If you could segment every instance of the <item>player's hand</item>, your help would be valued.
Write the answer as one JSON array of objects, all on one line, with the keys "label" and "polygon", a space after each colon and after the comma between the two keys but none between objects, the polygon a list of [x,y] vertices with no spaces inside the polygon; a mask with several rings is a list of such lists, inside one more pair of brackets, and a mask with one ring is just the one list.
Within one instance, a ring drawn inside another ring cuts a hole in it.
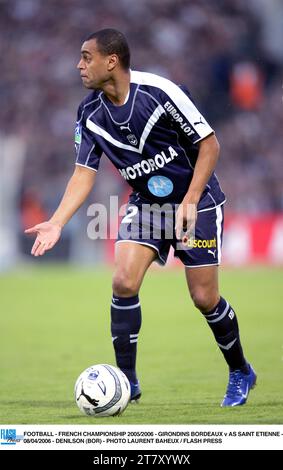
[{"label": "player's hand", "polygon": [[25,233],[29,234],[30,233],[36,233],[37,235],[36,239],[31,250],[31,254],[35,256],[41,256],[47,251],[53,248],[59,239],[61,235],[62,228],[59,224],[47,221],[36,225],[30,228],[25,230]]},{"label": "player's hand", "polygon": [[182,241],[183,244],[186,245],[190,239],[195,237],[195,228],[197,217],[197,205],[190,203],[182,203],[179,207],[176,214],[176,219],[175,230],[177,239]]}]

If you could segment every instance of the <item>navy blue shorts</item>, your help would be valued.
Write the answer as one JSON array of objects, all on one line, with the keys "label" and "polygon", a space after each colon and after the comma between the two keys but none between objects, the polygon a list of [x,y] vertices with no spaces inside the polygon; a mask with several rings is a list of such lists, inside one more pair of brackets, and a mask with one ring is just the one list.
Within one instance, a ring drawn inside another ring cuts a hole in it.
[{"label": "navy blue shorts", "polygon": [[154,204],[148,205],[140,202],[138,198],[131,197],[127,207],[126,215],[122,219],[119,230],[118,237],[116,242],[122,242],[129,241],[145,245],[154,249],[157,255],[156,260],[160,264],[165,266],[171,245],[174,250],[174,256],[179,258],[186,267],[197,267],[215,265],[219,265],[221,260],[221,250],[223,230],[223,204],[216,207],[200,210],[198,214],[195,230],[195,238],[189,240],[189,246],[185,247],[180,241],[176,239],[175,230],[175,206],[169,203],[165,204],[161,207]]}]

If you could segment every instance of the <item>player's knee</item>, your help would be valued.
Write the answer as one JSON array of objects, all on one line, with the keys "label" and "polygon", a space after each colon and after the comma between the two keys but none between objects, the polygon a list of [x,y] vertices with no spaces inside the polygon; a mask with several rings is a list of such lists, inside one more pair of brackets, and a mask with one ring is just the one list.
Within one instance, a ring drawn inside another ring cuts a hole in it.
[{"label": "player's knee", "polygon": [[214,293],[209,292],[205,289],[201,288],[197,288],[192,291],[191,294],[192,299],[195,306],[198,309],[202,312],[208,312],[214,308],[218,301],[218,297],[217,293],[212,292]]},{"label": "player's knee", "polygon": [[123,272],[116,273],[113,278],[112,287],[114,295],[123,297],[124,296],[130,297],[138,294],[139,287],[135,279],[126,272],[121,271]]}]

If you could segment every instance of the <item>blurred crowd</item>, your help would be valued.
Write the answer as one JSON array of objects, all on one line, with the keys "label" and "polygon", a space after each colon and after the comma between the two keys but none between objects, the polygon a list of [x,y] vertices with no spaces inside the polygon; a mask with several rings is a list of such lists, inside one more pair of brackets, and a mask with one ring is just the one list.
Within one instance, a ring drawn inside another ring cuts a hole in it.
[{"label": "blurred crowd", "polygon": [[[132,53],[132,68],[157,73],[188,86],[198,106],[216,131],[222,150],[217,172],[227,196],[229,210],[256,213],[283,210],[283,167],[282,160],[283,138],[282,74],[283,62],[283,48],[278,46],[278,41],[282,40],[283,29],[277,26],[283,15],[282,0],[216,0],[201,0],[0,0],[0,49],[2,61],[0,89],[1,102],[0,113],[1,139],[16,136],[25,145],[25,157],[20,187],[20,202],[28,225],[35,213],[41,219],[54,210],[62,195],[66,182],[72,171],[75,158],[73,136],[77,107],[88,91],[83,88],[76,68],[81,44],[90,33],[105,27],[114,27],[124,32],[129,40]],[[104,159],[96,190],[92,198],[101,201],[109,194],[122,194],[126,187],[115,169]]]}]

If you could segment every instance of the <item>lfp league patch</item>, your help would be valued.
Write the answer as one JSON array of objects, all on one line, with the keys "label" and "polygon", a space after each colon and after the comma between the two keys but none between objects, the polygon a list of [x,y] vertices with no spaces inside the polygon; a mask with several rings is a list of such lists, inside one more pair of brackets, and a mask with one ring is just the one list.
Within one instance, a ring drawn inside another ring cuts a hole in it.
[{"label": "lfp league patch", "polygon": [[77,151],[81,143],[82,137],[82,126],[79,124],[77,124],[75,130],[75,143],[76,149]]}]

